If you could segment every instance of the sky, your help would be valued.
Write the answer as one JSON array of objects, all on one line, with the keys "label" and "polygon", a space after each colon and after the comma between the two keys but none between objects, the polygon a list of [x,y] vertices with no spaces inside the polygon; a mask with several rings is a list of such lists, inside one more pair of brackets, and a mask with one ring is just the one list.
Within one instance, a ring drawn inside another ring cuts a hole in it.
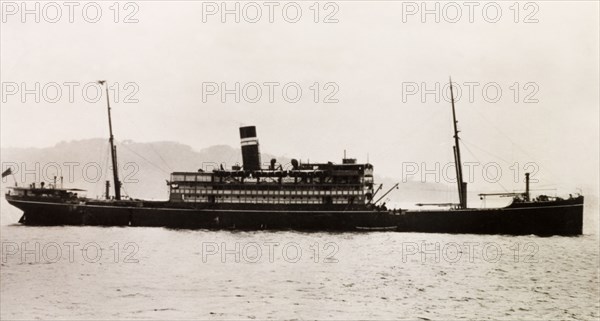
[{"label": "sky", "polygon": [[[475,163],[471,182],[476,189],[487,192],[520,189],[525,171],[535,171],[536,186],[554,191],[587,191],[598,195],[599,155],[599,4],[595,1],[481,2],[410,2],[406,1],[268,2],[222,2],[165,1],[107,2],[69,7],[65,3],[29,2],[24,9],[19,2],[3,2],[0,36],[0,74],[2,90],[0,141],[1,147],[46,147],[64,141],[108,136],[105,96],[96,96],[94,81],[105,79],[110,83],[114,133],[118,141],[176,141],[199,149],[220,144],[239,146],[239,125],[256,125],[262,152],[309,161],[341,161],[345,149],[349,157],[373,163],[378,174],[399,179],[434,180],[444,170],[453,173],[447,165],[453,161],[452,118],[447,85],[450,75],[460,96],[456,103],[464,162]],[[498,167],[502,178],[494,179]]]}]

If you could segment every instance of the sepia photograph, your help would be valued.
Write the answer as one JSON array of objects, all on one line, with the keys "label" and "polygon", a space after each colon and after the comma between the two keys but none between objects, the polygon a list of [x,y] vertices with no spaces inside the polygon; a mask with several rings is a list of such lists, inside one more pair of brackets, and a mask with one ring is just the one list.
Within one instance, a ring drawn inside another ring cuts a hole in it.
[{"label": "sepia photograph", "polygon": [[600,0],[517,0],[464,1],[342,0],[137,0],[52,1],[48,0],[0,0],[0,320],[600,320]]}]

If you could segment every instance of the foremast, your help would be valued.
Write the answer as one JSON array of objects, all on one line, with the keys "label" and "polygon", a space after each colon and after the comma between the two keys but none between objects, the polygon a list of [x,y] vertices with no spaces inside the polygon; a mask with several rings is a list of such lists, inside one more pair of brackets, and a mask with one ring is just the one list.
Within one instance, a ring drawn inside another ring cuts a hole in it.
[{"label": "foremast", "polygon": [[[116,201],[121,199],[120,189],[121,183],[119,180],[118,169],[117,154],[116,147],[114,143],[114,138],[112,128],[111,112],[108,85],[105,80],[99,81],[97,82],[101,85],[105,84],[106,91],[107,107],[108,115],[109,133],[110,135],[109,140],[111,148],[111,155],[113,171],[113,178],[115,197]],[[107,187],[107,193],[108,189]],[[108,193],[107,194],[108,199]]]},{"label": "foremast", "polygon": [[463,209],[467,207],[467,183],[464,182],[463,178],[462,165],[460,151],[459,136],[459,132],[457,126],[458,122],[456,118],[455,106],[453,92],[452,81],[450,77],[450,87],[451,101],[453,121],[454,135],[455,144],[454,144],[453,148],[455,163],[457,180],[459,199],[459,208]]}]

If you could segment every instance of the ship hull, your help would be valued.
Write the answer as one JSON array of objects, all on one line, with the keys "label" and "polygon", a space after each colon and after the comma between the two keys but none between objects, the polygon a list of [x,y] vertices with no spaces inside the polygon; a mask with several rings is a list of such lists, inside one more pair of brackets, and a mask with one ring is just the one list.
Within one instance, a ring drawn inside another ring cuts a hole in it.
[{"label": "ship hull", "polygon": [[398,224],[401,231],[433,233],[458,233],[481,234],[535,235],[546,236],[557,235],[570,236],[582,234],[583,216],[583,200],[571,202],[565,202],[554,204],[535,204],[538,206],[522,206],[493,209],[471,209],[447,211],[408,211],[402,217],[402,222]]},{"label": "ship hull", "polygon": [[384,211],[297,206],[255,206],[249,209],[247,205],[238,204],[240,206],[183,207],[167,202],[158,202],[84,203],[76,204],[56,202],[46,202],[9,198],[8,202],[24,211],[21,223],[28,225],[82,225],[159,227],[193,229],[285,230],[344,231],[362,231],[391,230],[402,232],[448,233],[526,235],[532,234],[545,236],[554,235],[582,235],[583,216],[583,197],[575,199],[549,202],[516,204],[504,208],[425,211]]},{"label": "ship hull", "polygon": [[358,230],[362,228],[373,230],[396,228],[395,217],[386,211],[330,209],[321,210],[316,208],[309,209],[300,207],[281,206],[277,207],[257,207],[250,209],[227,206],[204,208],[178,207],[168,202],[157,202],[149,203],[144,206],[123,202],[119,205],[111,204],[71,204],[9,199],[8,202],[24,211],[21,224],[43,226],[62,225],[136,226],[147,227],[159,227],[193,229],[230,229],[253,230],[326,230],[343,231]]}]

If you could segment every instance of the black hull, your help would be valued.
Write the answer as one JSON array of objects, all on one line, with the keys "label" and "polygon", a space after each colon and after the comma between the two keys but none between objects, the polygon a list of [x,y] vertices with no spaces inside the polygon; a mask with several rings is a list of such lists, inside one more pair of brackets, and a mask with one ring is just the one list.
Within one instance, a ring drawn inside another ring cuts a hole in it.
[{"label": "black hull", "polygon": [[487,234],[532,235],[549,236],[553,235],[572,236],[582,234],[583,218],[583,203],[582,203],[512,207],[496,209],[472,209],[448,211],[408,211],[402,218],[402,222],[399,226],[399,231],[415,232],[438,233]]},{"label": "black hull", "polygon": [[9,197],[8,202],[24,211],[21,223],[28,225],[84,225],[160,227],[190,229],[288,230],[337,231],[357,231],[391,230],[403,232],[448,233],[530,235],[581,235],[583,218],[583,198],[558,201],[514,204],[505,208],[426,211],[385,211],[299,206],[256,206],[249,209],[247,205],[213,207],[209,208],[183,208],[179,205],[167,202],[129,202],[111,203],[93,202],[77,204],[20,199]]},{"label": "black hull", "polygon": [[284,206],[277,208],[268,208],[245,209],[232,207],[202,208],[178,208],[167,202],[161,203],[154,203],[149,206],[127,206],[125,201],[123,205],[97,205],[83,204],[79,205],[47,202],[16,200],[9,200],[10,203],[24,211],[21,223],[27,225],[42,226],[65,225],[131,226],[179,228],[184,229],[229,229],[252,230],[318,230],[351,231],[363,228],[370,230],[388,229],[394,226],[394,216],[385,211],[329,209],[323,210]]}]

